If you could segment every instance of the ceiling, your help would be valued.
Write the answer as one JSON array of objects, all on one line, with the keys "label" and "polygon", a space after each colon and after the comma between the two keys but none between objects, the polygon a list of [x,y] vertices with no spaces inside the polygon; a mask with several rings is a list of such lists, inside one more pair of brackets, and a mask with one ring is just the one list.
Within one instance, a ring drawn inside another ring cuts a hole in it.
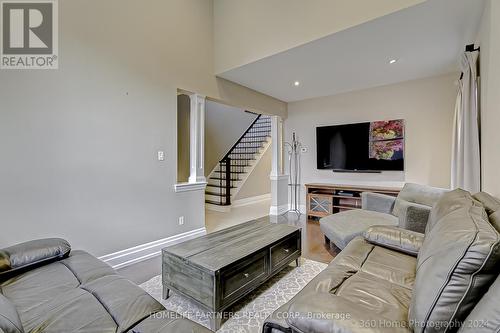
[{"label": "ceiling", "polygon": [[[458,60],[466,45],[474,42],[477,36],[484,5],[484,0],[429,0],[423,3],[345,30],[223,73],[219,76],[287,102],[296,101],[314,97],[325,96],[458,71]],[[389,64],[390,59],[397,59],[397,63]],[[295,86],[294,81],[299,81],[301,85]]]}]

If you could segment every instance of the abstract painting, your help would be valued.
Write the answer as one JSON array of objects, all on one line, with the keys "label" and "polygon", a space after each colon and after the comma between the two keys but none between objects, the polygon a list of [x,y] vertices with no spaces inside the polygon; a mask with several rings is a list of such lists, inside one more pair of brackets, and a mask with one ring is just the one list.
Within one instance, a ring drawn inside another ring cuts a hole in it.
[{"label": "abstract painting", "polygon": [[369,154],[369,158],[380,160],[398,160],[404,158],[404,120],[400,119],[399,120],[379,121],[372,122],[370,125],[370,135]]}]

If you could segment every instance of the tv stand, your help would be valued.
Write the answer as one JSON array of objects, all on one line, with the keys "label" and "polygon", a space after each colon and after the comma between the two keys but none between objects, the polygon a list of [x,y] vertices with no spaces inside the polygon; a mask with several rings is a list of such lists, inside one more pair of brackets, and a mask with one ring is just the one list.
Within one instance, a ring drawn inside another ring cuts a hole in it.
[{"label": "tv stand", "polygon": [[368,192],[379,193],[393,196],[397,196],[402,188],[394,187],[360,186],[360,185],[333,184],[323,183],[311,183],[305,185],[306,191],[307,216],[319,218],[346,210],[361,209],[361,192]]}]

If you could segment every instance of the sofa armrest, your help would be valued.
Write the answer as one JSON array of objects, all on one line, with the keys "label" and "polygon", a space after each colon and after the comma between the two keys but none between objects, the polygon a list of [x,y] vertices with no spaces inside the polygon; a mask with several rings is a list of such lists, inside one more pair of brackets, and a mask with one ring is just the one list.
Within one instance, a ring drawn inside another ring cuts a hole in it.
[{"label": "sofa armrest", "polygon": [[393,226],[374,226],[367,229],[364,233],[364,238],[370,243],[411,255],[416,257],[422,245],[424,238],[424,234],[408,230]]},{"label": "sofa armrest", "polygon": [[382,213],[391,214],[395,203],[396,198],[392,196],[376,193],[368,192],[364,192],[361,194],[362,202],[362,209],[379,212]]},{"label": "sofa armrest", "polygon": [[425,233],[425,231],[431,209],[431,207],[415,203],[403,201],[399,205],[399,227],[409,230],[421,233]]},{"label": "sofa armrest", "polygon": [[0,277],[3,277],[24,269],[67,257],[71,250],[71,246],[66,240],[57,238],[50,238],[48,239],[42,239],[25,242],[6,248],[0,250]]}]

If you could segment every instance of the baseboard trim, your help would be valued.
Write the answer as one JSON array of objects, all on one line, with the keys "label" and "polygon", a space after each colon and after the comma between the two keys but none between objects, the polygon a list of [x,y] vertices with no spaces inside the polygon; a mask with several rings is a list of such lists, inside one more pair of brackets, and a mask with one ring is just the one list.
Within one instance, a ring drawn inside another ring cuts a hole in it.
[{"label": "baseboard trim", "polygon": [[282,215],[288,211],[288,204],[283,204],[285,205],[275,206],[271,206],[270,209],[269,215],[274,216]]},{"label": "baseboard trim", "polygon": [[232,206],[235,207],[240,207],[258,203],[271,199],[271,195],[272,194],[268,193],[267,194],[251,197],[246,198],[237,200],[234,201]]},{"label": "baseboard trim", "polygon": [[[299,205],[298,206],[299,210],[301,214],[306,214],[306,205],[302,204],[301,204]],[[288,209],[291,210],[292,208],[292,204],[288,204]]]},{"label": "baseboard trim", "polygon": [[206,227],[197,229],[155,241],[140,245],[103,256],[99,257],[99,259],[107,263],[115,269],[119,269],[154,257],[160,255],[162,248],[173,245],[195,238],[206,235]]},{"label": "baseboard trim", "polygon": [[211,211],[214,211],[218,212],[227,213],[231,211],[231,207],[233,206],[227,206],[217,205],[213,204],[205,203],[205,208]]}]

